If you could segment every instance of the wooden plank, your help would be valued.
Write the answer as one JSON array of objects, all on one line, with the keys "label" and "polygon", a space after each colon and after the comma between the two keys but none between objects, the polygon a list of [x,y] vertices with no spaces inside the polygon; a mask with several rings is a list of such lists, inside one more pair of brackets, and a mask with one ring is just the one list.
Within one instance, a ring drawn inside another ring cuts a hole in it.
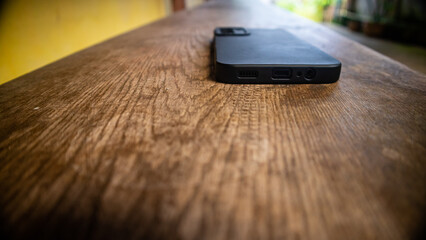
[{"label": "wooden plank", "polygon": [[[88,238],[111,239],[123,238],[220,239],[403,239],[420,237],[425,218],[426,179],[425,146],[426,81],[425,76],[314,23],[278,9],[251,1],[210,1],[199,8],[182,12],[85,50],[0,86],[0,219],[3,236],[17,238]],[[342,61],[343,67],[340,82],[327,85],[229,85],[215,82],[210,75],[209,45],[215,26],[232,26],[285,28]]]}]

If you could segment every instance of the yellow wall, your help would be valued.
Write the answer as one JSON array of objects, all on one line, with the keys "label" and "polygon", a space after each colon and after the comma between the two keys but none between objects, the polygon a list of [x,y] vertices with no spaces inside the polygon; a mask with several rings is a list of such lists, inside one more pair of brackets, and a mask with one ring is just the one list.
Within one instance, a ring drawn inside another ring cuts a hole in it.
[{"label": "yellow wall", "polygon": [[94,44],[162,17],[166,16],[166,8],[164,0],[9,0],[4,3],[0,15],[0,84],[4,83],[26,73]]}]

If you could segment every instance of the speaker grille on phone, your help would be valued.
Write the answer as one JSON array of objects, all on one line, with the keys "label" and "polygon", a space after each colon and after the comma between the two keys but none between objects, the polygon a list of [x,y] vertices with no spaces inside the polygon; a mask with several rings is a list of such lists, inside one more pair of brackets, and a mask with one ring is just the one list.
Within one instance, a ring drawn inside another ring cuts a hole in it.
[{"label": "speaker grille on phone", "polygon": [[238,77],[241,78],[253,78],[253,79],[258,77],[258,71],[254,70],[240,70],[238,73]]}]

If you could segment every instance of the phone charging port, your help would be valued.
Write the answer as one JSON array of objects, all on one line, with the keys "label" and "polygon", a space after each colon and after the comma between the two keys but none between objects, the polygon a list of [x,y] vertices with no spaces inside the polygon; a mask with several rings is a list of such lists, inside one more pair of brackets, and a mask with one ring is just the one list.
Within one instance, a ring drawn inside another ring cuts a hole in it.
[{"label": "phone charging port", "polygon": [[291,78],[292,74],[292,70],[289,68],[281,68],[277,69],[273,69],[272,72],[272,79],[275,80],[287,80]]}]

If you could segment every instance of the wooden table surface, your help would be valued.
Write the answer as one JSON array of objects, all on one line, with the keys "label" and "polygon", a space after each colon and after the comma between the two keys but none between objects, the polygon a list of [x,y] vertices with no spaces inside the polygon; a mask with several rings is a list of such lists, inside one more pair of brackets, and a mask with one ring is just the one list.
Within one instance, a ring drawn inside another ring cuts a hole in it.
[{"label": "wooden table surface", "polygon": [[[401,64],[341,36],[317,24],[274,7],[255,2],[242,1],[210,1],[198,8],[180,13],[109,40],[68,57],[0,86],[0,209],[1,237],[63,239],[293,239],[399,239],[422,238],[426,220],[426,77]],[[215,82],[210,75],[210,43],[215,26],[231,26],[284,28],[323,50],[341,61],[343,65],[340,81],[326,85],[232,85]]]}]

